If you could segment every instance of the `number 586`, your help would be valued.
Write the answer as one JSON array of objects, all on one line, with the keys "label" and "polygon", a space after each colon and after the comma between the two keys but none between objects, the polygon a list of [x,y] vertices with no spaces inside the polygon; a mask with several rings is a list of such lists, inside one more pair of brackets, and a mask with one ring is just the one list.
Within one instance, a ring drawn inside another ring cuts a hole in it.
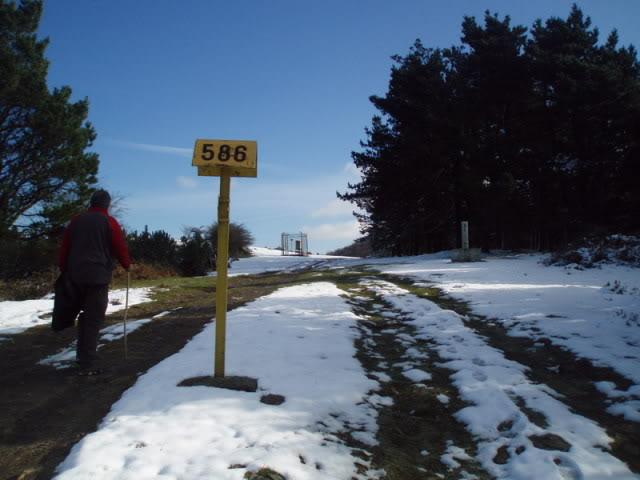
[{"label": "number 586", "polygon": [[216,159],[221,162],[225,162],[232,159],[237,162],[242,162],[246,160],[247,156],[247,147],[243,145],[239,145],[233,148],[229,145],[225,144],[220,145],[217,151],[214,144],[208,143],[202,144],[201,158],[206,161],[211,161]]}]

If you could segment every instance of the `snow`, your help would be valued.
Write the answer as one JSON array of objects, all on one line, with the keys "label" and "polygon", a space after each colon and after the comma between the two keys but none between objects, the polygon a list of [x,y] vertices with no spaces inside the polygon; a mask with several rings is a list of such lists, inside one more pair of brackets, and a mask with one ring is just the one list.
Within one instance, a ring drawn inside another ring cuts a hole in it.
[{"label": "snow", "polygon": [[[185,378],[209,374],[213,361],[213,325],[209,325],[178,353],[166,359],[141,376],[113,407],[96,432],[89,435],[76,445],[58,470],[57,480],[83,479],[200,478],[241,479],[246,471],[268,466],[296,480],[368,478],[357,472],[352,450],[336,437],[335,433],[354,430],[354,437],[368,445],[376,445],[377,413],[374,405],[389,403],[375,391],[380,384],[368,378],[354,355],[355,323],[358,319],[340,295],[345,293],[327,282],[285,288],[229,313],[227,340],[227,375],[243,375],[259,378],[260,391],[251,393],[203,387],[176,387]],[[260,396],[269,393],[284,395],[287,399],[280,407],[259,403]],[[233,464],[247,467],[230,469]]]},{"label": "snow", "polygon": [[[52,312],[54,302],[52,293],[40,299],[19,301],[6,301],[0,302],[0,335],[9,335],[21,333],[29,328],[36,326],[50,323],[50,316]],[[125,309],[125,301],[126,289],[118,289],[109,292],[109,301],[106,314],[110,314]],[[144,287],[146,288],[131,288],[129,292],[129,306],[151,301],[152,288]]]},{"label": "snow", "polygon": [[461,466],[457,460],[467,461],[472,459],[462,448],[455,446],[451,441],[447,441],[447,449],[441,457],[441,462],[446,465],[451,469],[455,469]]},{"label": "snow", "polygon": [[[53,355],[52,355],[38,362],[43,365],[51,365],[58,369],[65,368],[72,366],[76,356],[76,347],[77,343],[75,340],[70,346]],[[100,332],[99,342],[97,348],[100,349],[107,343],[124,338],[124,327],[123,323],[118,323],[102,329]],[[127,322],[127,334],[129,334],[153,320],[151,319],[140,319]],[[160,316],[157,315],[151,318],[157,318]],[[165,314],[169,312],[162,312]]]},{"label": "snow", "polygon": [[640,422],[640,400],[631,400],[627,401],[616,403],[612,405],[607,408],[607,412],[611,413],[611,414],[623,416],[626,419],[631,421]]},{"label": "snow", "polygon": [[282,256],[282,252],[281,250],[264,247],[250,246],[250,250],[253,256],[261,257],[268,256]]},{"label": "snow", "polygon": [[[109,303],[106,311],[107,315],[119,311],[124,310],[126,297],[126,289],[117,289],[109,292]],[[129,297],[128,301],[130,307],[131,306],[143,303],[150,302],[153,290],[151,287],[144,287],[140,288],[129,288]]]},{"label": "snow", "polygon": [[431,374],[420,369],[414,368],[409,369],[402,372],[405,377],[416,383],[424,382],[432,378]]},{"label": "snow", "polygon": [[46,323],[50,321],[49,319],[42,319],[43,316],[51,314],[53,307],[53,301],[52,297],[48,296],[41,299],[18,301],[6,301],[0,302],[0,335],[17,334],[31,327]]},{"label": "snow", "polygon": [[[379,280],[369,280],[362,283],[402,313],[397,320],[403,319],[418,330],[417,338],[431,341],[443,361],[442,366],[453,371],[451,378],[462,399],[471,404],[454,414],[478,441],[478,459],[486,470],[495,477],[516,480],[553,479],[564,480],[567,468],[577,478],[615,478],[620,480],[637,478],[622,461],[604,451],[612,441],[605,431],[591,420],[575,414],[558,399],[559,395],[547,386],[531,382],[526,376],[526,367],[516,362],[506,359],[501,352],[488,345],[483,338],[465,325],[461,316],[450,310],[443,310],[431,301],[418,297],[391,283]],[[572,446],[570,450],[562,453],[538,448],[533,445],[531,436],[547,434],[559,435]],[[543,414],[548,421],[548,428],[533,423],[520,409],[519,402]],[[463,459],[461,451],[451,448],[440,460],[455,469],[460,465],[455,459]],[[500,447],[506,447],[510,455],[506,465],[498,465],[492,461]],[[523,447],[519,455],[516,450]]]},{"label": "snow", "polygon": [[231,263],[230,268],[228,272],[230,276],[246,275],[280,271],[291,272],[305,268],[327,266],[330,261],[335,261],[341,259],[348,259],[351,257],[343,257],[324,255],[294,256],[284,256],[280,250],[270,249],[263,247],[250,247],[253,257],[241,258]]},{"label": "snow", "polygon": [[[510,335],[530,338],[535,341],[545,338],[553,343],[591,361],[596,365],[611,368],[630,380],[636,385],[640,384],[640,275],[637,268],[618,265],[603,265],[599,268],[579,270],[570,267],[546,266],[542,263],[546,257],[542,255],[517,255],[506,257],[487,257],[484,262],[466,263],[453,263],[445,258],[427,256],[400,258],[398,264],[392,265],[393,259],[385,259],[387,264],[380,265],[382,258],[374,267],[382,272],[411,278],[427,286],[434,285],[452,297],[468,302],[473,313],[496,320],[506,327]],[[636,392],[621,407],[612,407],[612,412],[624,413],[627,419],[637,419],[640,415],[639,396]]]},{"label": "snow", "polygon": [[617,399],[616,403],[611,405],[606,409],[609,413],[622,416],[626,419],[631,421],[640,422],[640,385],[636,385],[629,387],[626,391],[618,389],[613,382],[605,381],[595,383],[596,388],[607,395],[610,399]]},{"label": "snow", "polygon": [[[355,462],[367,464],[339,439],[346,432],[367,448],[377,446],[377,411],[393,405],[393,399],[379,395],[380,384],[393,380],[384,370],[391,364],[417,387],[436,389],[419,382],[432,380],[424,359],[435,360],[451,372],[450,379],[465,407],[453,413],[477,442],[477,460],[493,477],[513,479],[638,479],[624,463],[607,452],[612,440],[598,423],[574,413],[555,390],[529,380],[526,366],[510,360],[464,323],[468,319],[393,284],[372,278],[350,293],[390,322],[378,333],[390,334],[406,352],[399,362],[379,362],[376,371],[365,373],[355,356],[356,316],[338,288],[328,282],[285,288],[229,313],[227,344],[227,373],[259,377],[261,390],[255,394],[200,387],[176,387],[183,378],[209,374],[213,361],[213,326],[209,326],[178,353],[152,368],[116,403],[99,428],[76,445],[59,470],[59,479],[200,478],[241,479],[246,471],[268,465],[296,480],[335,478],[375,478],[380,473],[358,474]],[[640,422],[640,276],[637,268],[608,264],[592,269],[543,265],[544,255],[490,256],[478,263],[451,263],[446,252],[415,257],[360,259],[321,256],[285,257],[276,250],[253,248],[255,256],[232,263],[232,275],[329,267],[339,273],[362,265],[392,276],[408,278],[422,286],[435,286],[453,298],[467,302],[473,314],[504,327],[509,335],[531,338],[534,348],[544,348],[548,341],[600,366],[609,367],[627,379],[623,386],[609,381],[593,385],[608,398],[607,411],[621,420]],[[41,319],[51,310],[51,298],[0,304],[0,334],[15,333],[48,320]],[[452,469],[470,460],[468,453],[450,442],[439,460]],[[532,436],[559,436],[571,446],[567,452],[535,447]],[[266,393],[285,395],[285,404],[268,407],[258,401]],[[43,361],[58,366],[74,355],[72,346]],[[104,329],[100,343],[117,340],[122,324]],[[372,358],[384,359],[366,337],[362,343]],[[535,410],[547,423],[535,422],[526,415],[525,410]],[[492,461],[499,451],[507,454],[507,463],[500,465]],[[440,392],[435,398],[444,405],[450,405],[450,397]],[[121,292],[110,309],[124,308]],[[463,470],[456,474],[461,478],[474,478]],[[415,335],[407,334],[407,326],[415,330]],[[558,372],[559,364],[547,368]],[[245,467],[229,469],[232,464]]]},{"label": "snow", "polygon": [[377,378],[379,381],[384,383],[389,382],[392,380],[390,376],[384,372],[380,372],[376,371],[377,372],[371,372],[371,375]]}]

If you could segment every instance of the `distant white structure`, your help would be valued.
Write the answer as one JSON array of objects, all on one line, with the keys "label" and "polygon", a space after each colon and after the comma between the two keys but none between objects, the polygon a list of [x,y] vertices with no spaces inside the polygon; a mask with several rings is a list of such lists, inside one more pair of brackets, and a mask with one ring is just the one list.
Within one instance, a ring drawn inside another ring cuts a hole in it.
[{"label": "distant white structure", "polygon": [[281,233],[281,241],[282,255],[301,256],[309,256],[308,241],[308,237],[306,233],[299,232],[301,233]]}]

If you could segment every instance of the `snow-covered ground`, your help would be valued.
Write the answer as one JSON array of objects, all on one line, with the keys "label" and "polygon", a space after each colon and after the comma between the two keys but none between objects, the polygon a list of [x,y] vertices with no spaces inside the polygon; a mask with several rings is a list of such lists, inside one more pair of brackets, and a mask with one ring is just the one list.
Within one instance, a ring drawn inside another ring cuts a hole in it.
[{"label": "snow-covered ground", "polygon": [[254,274],[276,271],[282,271],[289,272],[312,266],[317,267],[324,266],[338,260],[350,258],[324,255],[294,256],[283,256],[281,251],[279,250],[262,247],[250,247],[253,255],[252,257],[242,258],[232,263],[228,274],[232,276]]},{"label": "snow-covered ground", "polygon": [[[20,301],[4,301],[0,302],[0,342],[3,335],[19,334],[29,328],[40,325],[50,323],[50,315],[53,309],[54,300],[52,293],[40,299]],[[109,292],[109,303],[107,309],[107,315],[116,312],[125,308],[125,301],[126,289],[118,289]],[[129,292],[129,304],[130,306],[151,301],[152,288],[132,288]]]},{"label": "snow-covered ground", "polygon": [[468,302],[473,312],[497,320],[507,327],[510,335],[530,337],[535,340],[544,338],[598,365],[612,368],[633,382],[635,386],[626,391],[618,390],[615,385],[599,387],[601,391],[608,393],[612,401],[610,411],[631,420],[640,421],[640,271],[636,268],[604,264],[601,268],[581,270],[570,267],[546,266],[542,264],[543,255],[519,255],[504,258],[488,257],[485,262],[469,263],[452,263],[446,259],[429,256],[402,258],[403,264],[374,266],[380,271],[413,279],[435,285],[451,296]]},{"label": "snow-covered ground", "polygon": [[[449,251],[414,257],[396,257],[368,259],[325,258],[317,268],[343,268],[355,266],[366,266],[384,273],[407,277],[419,282],[436,286],[452,297],[468,302],[473,312],[498,321],[508,329],[510,335],[530,337],[536,341],[544,338],[600,366],[612,368],[634,383],[627,391],[615,385],[596,385],[599,390],[609,395],[611,402],[608,412],[623,416],[628,420],[640,421],[640,269],[622,265],[605,264],[591,269],[543,265],[544,255],[488,256],[483,262],[467,263],[451,263]],[[278,257],[259,256],[250,259],[254,271],[286,261]],[[261,255],[268,255],[274,252],[264,251]]]},{"label": "snow-covered ground", "polygon": [[[115,404],[97,432],[89,435],[76,445],[58,470],[57,480],[97,478],[122,480],[147,478],[186,479],[208,478],[240,480],[246,471],[269,466],[295,480],[368,478],[358,473],[352,451],[334,435],[347,430],[357,430],[354,436],[365,443],[375,444],[377,414],[374,405],[382,398],[374,393],[379,383],[369,379],[354,356],[355,317],[336,286],[327,282],[282,289],[228,314],[227,374],[259,378],[259,392],[250,393],[204,387],[177,387],[184,378],[211,374],[212,364],[213,325],[207,327],[182,350],[152,368]],[[287,399],[279,407],[260,403],[261,396],[269,393],[283,395]]]},{"label": "snow-covered ground", "polygon": [[[526,366],[506,359],[500,351],[489,346],[484,339],[465,326],[461,316],[451,310],[443,310],[434,303],[411,294],[406,290],[384,281],[373,280],[362,283],[397,309],[408,322],[416,327],[418,333],[415,338],[433,341],[443,366],[453,371],[452,380],[462,398],[471,404],[457,412],[456,416],[479,441],[478,458],[486,470],[496,477],[514,480],[559,480],[585,478],[614,478],[618,480],[638,478],[620,460],[603,451],[613,440],[593,421],[575,414],[558,399],[559,395],[547,386],[533,383],[525,377]],[[535,447],[533,439],[551,435],[558,436],[568,443],[567,452]],[[543,428],[529,420],[518,405],[519,401],[543,414],[549,422],[549,427]],[[493,460],[501,446],[510,454],[504,465],[496,464]],[[458,451],[458,455],[450,458],[444,454],[442,461],[455,469],[454,458],[463,459],[466,453]],[[425,381],[421,376],[413,381]]]},{"label": "snow-covered ground", "polygon": [[[256,274],[275,271],[282,271],[289,272],[312,266],[319,267],[333,261],[348,259],[348,257],[339,257],[323,255],[312,255],[304,257],[296,256],[283,256],[279,250],[262,247],[251,247],[253,257],[239,259],[231,264],[229,271],[229,276]],[[0,341],[2,341],[2,336],[20,333],[29,328],[50,322],[50,315],[53,309],[53,295],[51,294],[39,299],[20,301],[6,301],[0,302]],[[125,289],[109,291],[109,303],[107,314],[113,313],[123,309],[125,304]],[[150,301],[152,289],[148,288],[131,288],[129,294],[129,306]]]},{"label": "snow-covered ground", "polygon": [[[176,387],[183,378],[209,374],[213,360],[213,326],[209,326],[181,351],[152,368],[115,404],[98,431],[79,442],[59,469],[59,479],[86,478],[201,478],[240,479],[246,471],[269,465],[295,479],[359,478],[353,453],[335,434],[350,429],[354,438],[368,445],[375,444],[377,408],[392,401],[377,394],[378,383],[368,378],[354,355],[357,318],[333,284],[318,283],[282,289],[230,313],[227,352],[228,373],[258,377],[261,390],[254,394],[201,387]],[[359,259],[320,256],[283,257],[278,250],[254,249],[255,256],[234,262],[230,274],[252,274],[270,271],[293,271],[304,267],[341,269],[364,266],[389,275],[410,278],[419,285],[434,285],[453,297],[468,303],[472,311],[504,326],[510,335],[548,341],[596,364],[613,369],[633,383],[628,389],[607,381],[594,386],[610,398],[609,412],[627,421],[640,421],[640,270],[625,266],[608,265],[586,270],[542,264],[543,255],[490,256],[478,263],[451,263],[446,252],[415,257]],[[526,366],[510,360],[464,323],[466,318],[375,277],[362,287],[377,293],[385,302],[371,303],[381,317],[416,328],[417,338],[427,340],[451,374],[451,382],[468,406],[454,413],[478,441],[478,460],[491,473],[500,479],[618,479],[639,478],[605,449],[612,440],[598,424],[573,412],[555,391],[528,378]],[[20,302],[10,314],[10,302],[0,303],[0,330],[14,328],[7,318],[25,328],[51,310],[52,299]],[[428,387],[433,378],[420,362],[434,353],[418,349],[410,335],[397,334],[409,357],[402,370],[405,379]],[[451,442],[439,460],[453,469],[468,460],[468,453]],[[538,447],[535,438],[559,438],[570,444],[566,452]],[[267,406],[258,401],[266,393],[284,394],[286,401],[282,406]],[[547,427],[534,423],[523,412],[521,404],[542,413],[548,421]],[[509,455],[504,465],[493,461],[500,451]],[[374,372],[380,383],[390,381],[388,374]],[[451,399],[441,393],[437,399],[446,406]],[[72,349],[58,354],[70,358]],[[123,308],[124,300],[110,308]]]}]

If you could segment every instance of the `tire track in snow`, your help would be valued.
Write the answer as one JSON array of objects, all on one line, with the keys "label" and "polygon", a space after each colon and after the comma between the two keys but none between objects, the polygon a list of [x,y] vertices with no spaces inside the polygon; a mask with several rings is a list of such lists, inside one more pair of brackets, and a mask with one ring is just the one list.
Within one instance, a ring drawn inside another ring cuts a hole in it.
[{"label": "tire track in snow", "polygon": [[381,382],[380,395],[389,400],[379,403],[378,432],[379,447],[374,449],[374,464],[386,471],[385,480],[405,480],[409,478],[420,478],[428,474],[439,478],[472,479],[478,480],[491,478],[474,457],[476,453],[474,440],[464,426],[452,417],[452,413],[466,405],[459,397],[455,388],[449,381],[449,371],[434,365],[442,360],[430,348],[430,342],[416,339],[416,328],[398,319],[398,312],[382,299],[361,287],[344,286],[350,295],[348,300],[354,313],[362,320],[357,324],[361,336],[356,341],[357,357],[370,376]]},{"label": "tire track in snow", "polygon": [[441,309],[433,302],[416,296],[392,283],[380,280],[365,280],[362,284],[399,310],[407,317],[406,322],[416,327],[420,333],[416,338],[435,341],[438,354],[445,360],[443,366],[453,371],[451,378],[462,398],[472,404],[457,412],[456,416],[478,440],[478,459],[489,472],[499,478],[566,480],[613,478],[618,479],[638,479],[623,462],[610,454],[607,449],[612,440],[600,426],[591,420],[573,413],[557,398],[558,394],[546,385],[532,383],[526,376],[526,366],[506,359],[501,351],[489,346],[483,338],[465,325],[462,318],[455,312]]}]

